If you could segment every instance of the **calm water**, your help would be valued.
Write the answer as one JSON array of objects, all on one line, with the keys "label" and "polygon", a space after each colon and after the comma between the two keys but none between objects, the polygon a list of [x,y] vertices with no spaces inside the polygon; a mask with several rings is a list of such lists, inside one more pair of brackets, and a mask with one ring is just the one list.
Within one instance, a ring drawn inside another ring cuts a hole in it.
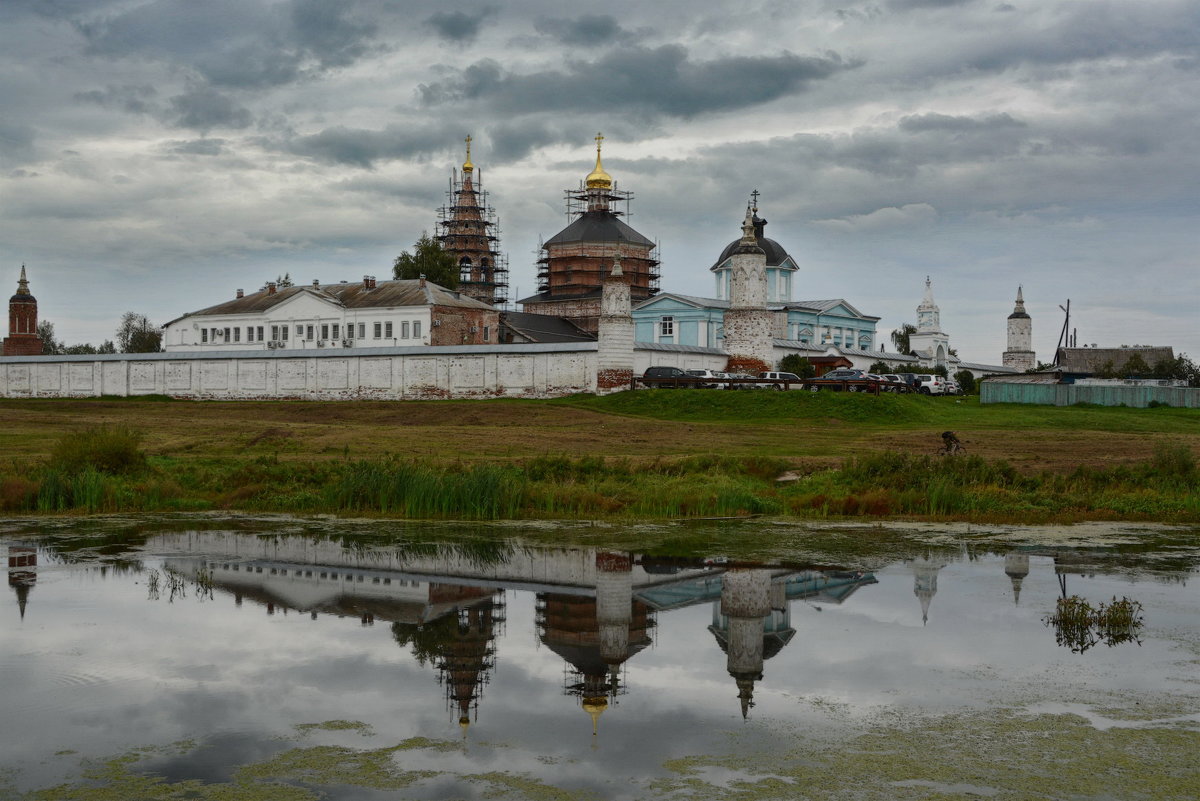
[{"label": "calm water", "polygon": [[[1085,721],[1089,738],[1113,729],[1158,730],[1177,738],[1156,751],[1200,745],[1200,601],[1193,550],[1176,544],[1145,550],[1007,541],[916,542],[852,556],[746,562],[610,550],[547,548],[507,541],[443,543],[427,537],[387,547],[340,543],[334,538],[215,530],[139,535],[135,544],[30,532],[0,538],[8,569],[7,595],[0,604],[0,798],[67,783],[56,797],[82,798],[105,782],[81,777],[103,761],[143,748],[132,774],[161,777],[163,798],[176,785],[247,790],[244,766],[265,766],[284,797],[377,798],[442,798],[527,797],[550,789],[585,798],[710,797],[773,777],[783,796],[805,797],[796,767],[819,757],[837,774],[836,759],[872,733],[921,731],[933,721],[990,720],[1000,711],[1020,720]],[[1096,604],[1125,596],[1141,604],[1144,625],[1115,642],[1061,642],[1045,619],[1065,593]],[[943,765],[934,779],[882,773],[859,787],[861,797],[926,797],[930,791],[1026,798],[1001,776],[948,777]],[[394,778],[382,780],[346,765],[345,754],[382,753]],[[1181,771],[1147,797],[1187,797],[1196,775],[1180,753]],[[317,746],[333,747],[342,769],[329,768]],[[699,759],[692,773],[672,761]]]}]

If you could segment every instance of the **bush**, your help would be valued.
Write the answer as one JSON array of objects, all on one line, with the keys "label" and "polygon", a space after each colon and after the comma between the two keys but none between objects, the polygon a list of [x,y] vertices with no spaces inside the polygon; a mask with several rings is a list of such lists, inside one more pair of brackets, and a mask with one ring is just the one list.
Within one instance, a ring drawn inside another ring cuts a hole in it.
[{"label": "bush", "polygon": [[142,470],[146,463],[146,458],[140,447],[143,434],[123,426],[110,427],[96,426],[63,436],[55,447],[50,459],[50,467],[68,474],[76,474],[89,470],[110,474],[132,473]]}]

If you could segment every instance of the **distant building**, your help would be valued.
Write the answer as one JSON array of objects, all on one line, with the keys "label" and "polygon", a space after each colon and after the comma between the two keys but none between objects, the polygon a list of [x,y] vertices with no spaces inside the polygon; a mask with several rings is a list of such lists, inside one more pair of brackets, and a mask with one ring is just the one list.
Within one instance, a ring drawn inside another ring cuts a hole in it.
[{"label": "distant building", "polygon": [[37,301],[29,290],[25,266],[22,265],[16,293],[10,298],[9,309],[9,336],[4,339],[2,347],[2,356],[25,356],[42,354],[43,344],[37,333],[38,319]]},{"label": "distant building", "polygon": [[1036,355],[1032,347],[1031,319],[1025,308],[1021,288],[1019,286],[1013,313],[1009,315],[1007,322],[1007,348],[1002,357],[1002,363],[1006,367],[1022,371],[1030,370],[1036,367]]},{"label": "distant building", "polygon": [[602,135],[597,135],[597,157],[595,166],[579,190],[567,190],[566,195],[568,215],[575,218],[567,227],[543,243],[538,268],[539,292],[519,301],[524,312],[567,318],[589,333],[597,333],[601,310],[602,284],[615,259],[619,257],[635,303],[658,292],[659,268],[656,244],[620,219],[626,212],[632,193],[618,190],[612,178],[604,169],[601,162]]},{"label": "distant building", "polygon": [[240,289],[234,299],[177,318],[164,325],[164,350],[169,351],[347,348],[417,345],[497,344],[499,340],[499,311],[490,305],[422,279],[380,281],[368,276],[360,282],[278,288],[274,282],[257,292],[243,295]]},{"label": "distant building", "polygon": [[[1101,372],[1111,371],[1120,374],[1125,371],[1130,360],[1136,356],[1148,367],[1152,368],[1155,364],[1174,359],[1173,349],[1168,346],[1150,346],[1135,345],[1116,348],[1058,348],[1055,355],[1055,365],[1058,370],[1067,376],[1086,377]],[[1134,378],[1145,376],[1129,376]]]},{"label": "distant building", "polygon": [[508,299],[508,269],[506,257],[498,250],[499,229],[493,209],[487,204],[487,193],[482,190],[482,174],[475,176],[476,168],[471,161],[470,150],[471,137],[467,136],[466,159],[462,166],[461,179],[458,174],[452,176],[447,205],[439,210],[438,239],[445,251],[453,257],[460,270],[458,289],[462,294],[488,304],[502,306]]},{"label": "distant building", "polygon": [[909,335],[909,344],[910,350],[932,366],[948,366],[951,359],[949,337],[940,327],[940,310],[933,299],[931,279],[927,276],[925,284],[925,292],[922,302],[917,308],[917,330]]}]

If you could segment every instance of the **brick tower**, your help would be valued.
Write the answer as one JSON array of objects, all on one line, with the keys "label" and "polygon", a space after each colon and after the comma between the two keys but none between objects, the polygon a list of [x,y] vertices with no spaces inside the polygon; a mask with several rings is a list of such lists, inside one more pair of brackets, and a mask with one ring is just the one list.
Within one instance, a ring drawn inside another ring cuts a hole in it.
[{"label": "brick tower", "polygon": [[472,139],[469,135],[466,139],[466,159],[462,166],[461,178],[457,175],[452,176],[447,206],[439,209],[438,238],[445,251],[454,257],[460,271],[459,292],[487,304],[504,305],[508,299],[507,260],[497,249],[499,229],[493,209],[487,205],[487,194],[482,189],[482,175],[476,176],[475,165],[471,162],[470,149]]},{"label": "brick tower", "polygon": [[15,356],[42,355],[43,345],[37,333],[37,302],[29,290],[25,267],[22,265],[16,294],[10,298],[9,311],[9,336],[3,340],[3,356]]}]

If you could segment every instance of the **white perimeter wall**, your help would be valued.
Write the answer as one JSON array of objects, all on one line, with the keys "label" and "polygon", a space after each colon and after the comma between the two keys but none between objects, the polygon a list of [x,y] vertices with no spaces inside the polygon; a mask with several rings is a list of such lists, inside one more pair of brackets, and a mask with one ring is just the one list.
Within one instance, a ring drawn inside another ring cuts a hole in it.
[{"label": "white perimeter wall", "polygon": [[546,397],[597,391],[597,348],[596,343],[495,345],[356,349],[351,356],[344,351],[308,352],[284,351],[225,353],[178,353],[13,357],[0,358],[0,397],[76,397],[159,394],[191,399],[302,399],[325,400],[519,396]]}]

